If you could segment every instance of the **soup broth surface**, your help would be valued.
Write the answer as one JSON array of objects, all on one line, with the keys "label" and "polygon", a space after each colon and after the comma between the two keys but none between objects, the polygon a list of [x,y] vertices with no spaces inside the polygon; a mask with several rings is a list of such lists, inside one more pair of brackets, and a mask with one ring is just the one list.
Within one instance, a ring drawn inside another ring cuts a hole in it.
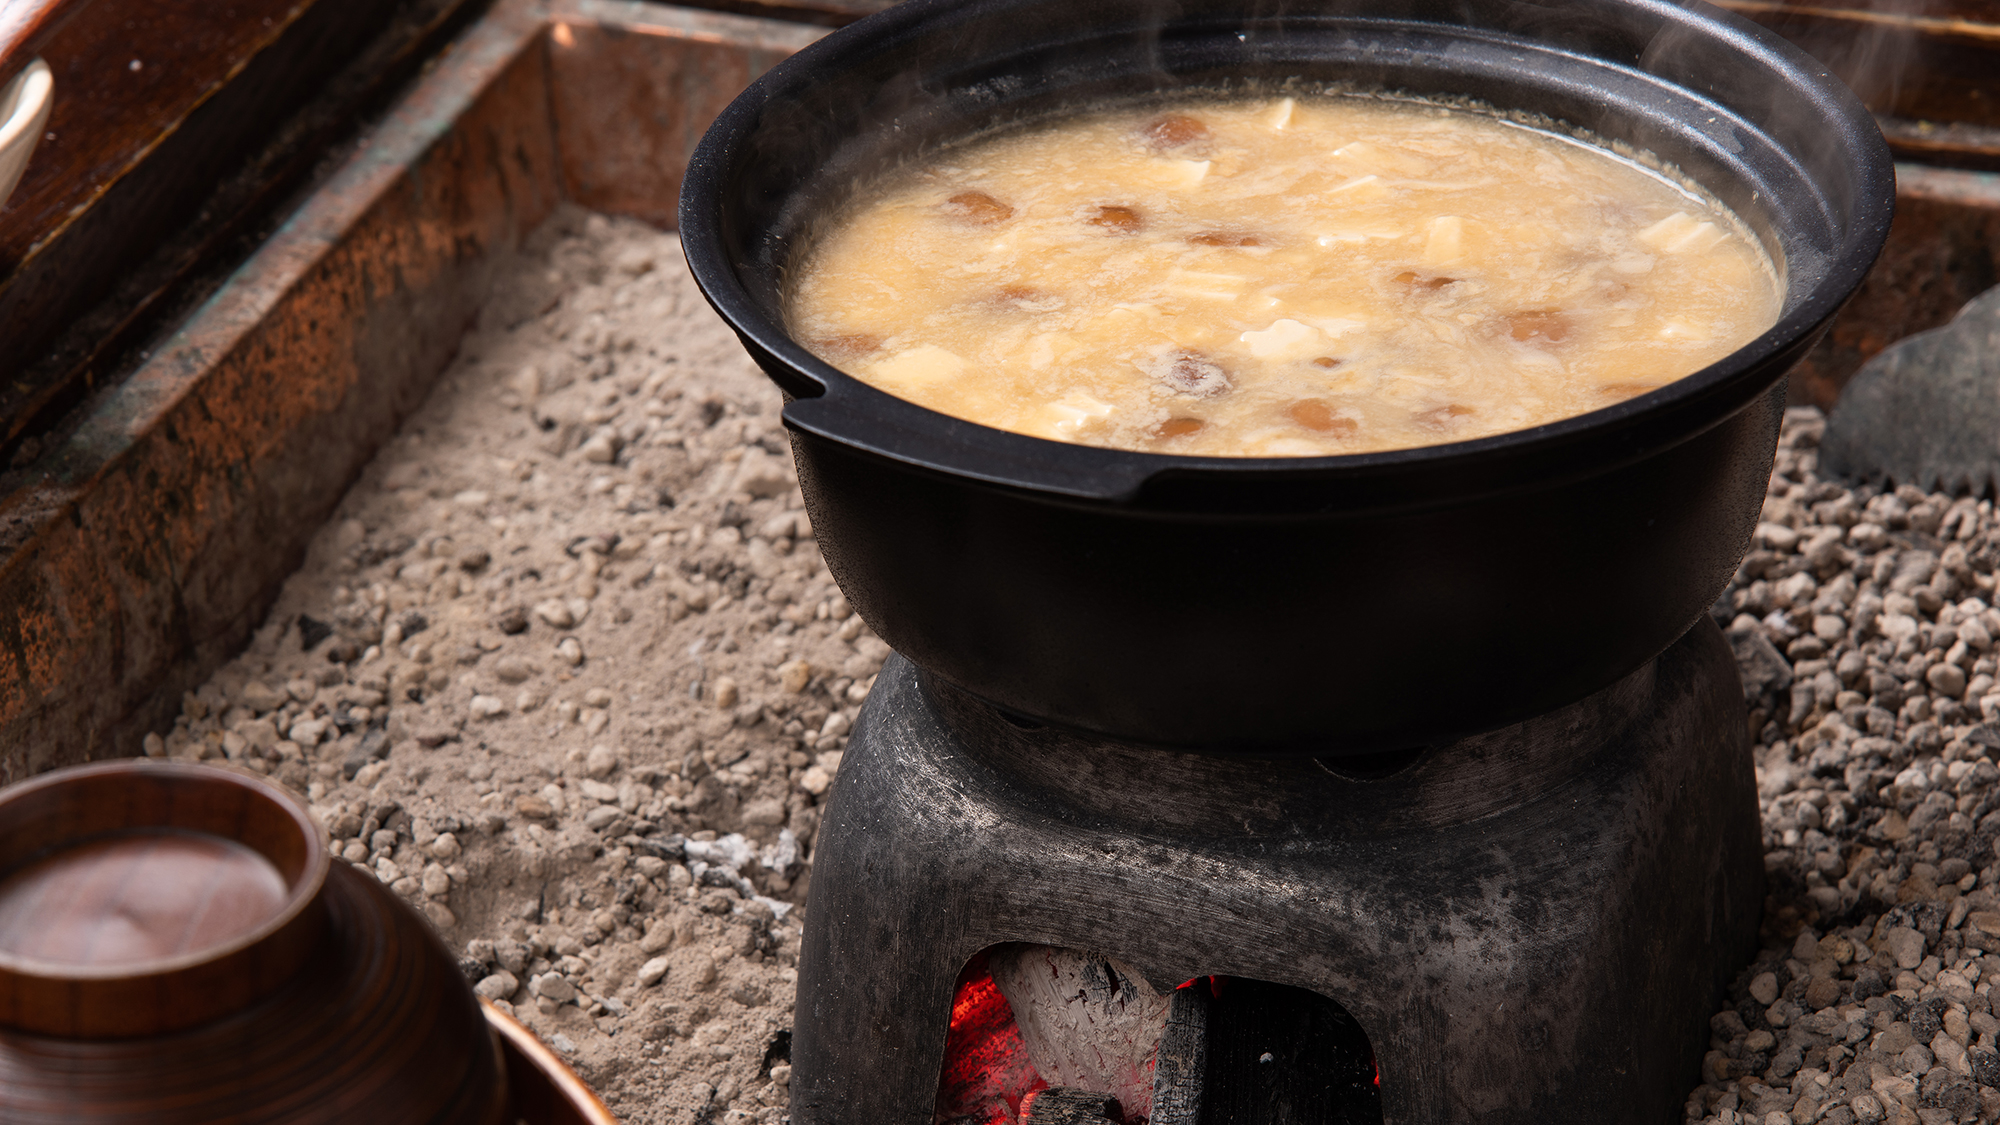
[{"label": "soup broth surface", "polygon": [[1359,97],[1207,98],[1106,110],[974,140],[888,178],[829,227],[794,282],[789,309],[793,336],[833,365],[892,394],[958,418],[1046,438],[1154,452],[1230,456],[1313,456],[1405,448],[1513,431],[1598,409],[1681,378],[1729,354],[1776,322],[1782,287],[1764,252],[1726,209],[1612,152],[1481,113]]}]

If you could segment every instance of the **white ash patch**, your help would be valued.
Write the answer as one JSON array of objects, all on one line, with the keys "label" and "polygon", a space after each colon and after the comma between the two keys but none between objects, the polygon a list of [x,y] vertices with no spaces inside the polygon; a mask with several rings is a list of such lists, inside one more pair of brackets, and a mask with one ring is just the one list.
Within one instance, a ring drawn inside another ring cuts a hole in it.
[{"label": "white ash patch", "polygon": [[175,726],[147,739],[149,754],[231,763],[272,776],[306,797],[342,858],[382,880],[436,923],[480,994],[507,1005],[571,1062],[627,1123],[777,1122],[783,1114],[799,929],[819,811],[855,715],[888,649],[853,615],[823,567],[797,490],[772,388],[697,294],[673,234],[566,210],[535,237],[430,397],[345,496],[247,651],[187,699]]},{"label": "white ash patch", "polygon": [[1755,546],[1715,610],[1736,651],[1751,706],[1769,888],[1761,954],[1735,981],[1728,1008],[1714,1016],[1702,1084],[1686,1100],[1687,1121],[1728,1125],[1990,1122],[2000,1119],[2000,1028],[1991,994],[2000,973],[2000,794],[1994,754],[2000,747],[2000,689],[1996,689],[1994,566],[2000,559],[2000,527],[1989,501],[1903,489],[1848,489],[1815,473],[1824,420],[1815,409],[1789,410]]}]

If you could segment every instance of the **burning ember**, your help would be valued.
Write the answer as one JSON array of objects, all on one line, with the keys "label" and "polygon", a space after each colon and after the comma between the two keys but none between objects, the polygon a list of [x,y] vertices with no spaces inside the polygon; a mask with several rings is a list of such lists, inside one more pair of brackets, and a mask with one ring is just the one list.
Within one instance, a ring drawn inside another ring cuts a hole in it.
[{"label": "burning ember", "polygon": [[1198,977],[1163,995],[1118,961],[1042,945],[997,946],[972,958],[958,978],[934,1118],[937,1125],[1192,1125],[1204,1122],[1358,1125],[1381,1122],[1379,1075],[1364,1033],[1335,1003],[1305,990],[1230,977]]},{"label": "burning ember", "polygon": [[940,1079],[935,1121],[942,1125],[1011,1125],[1020,1120],[1022,1101],[1048,1087],[1030,1061],[1012,1009],[994,981],[984,951],[970,960],[958,979],[945,1052],[946,1061]]}]

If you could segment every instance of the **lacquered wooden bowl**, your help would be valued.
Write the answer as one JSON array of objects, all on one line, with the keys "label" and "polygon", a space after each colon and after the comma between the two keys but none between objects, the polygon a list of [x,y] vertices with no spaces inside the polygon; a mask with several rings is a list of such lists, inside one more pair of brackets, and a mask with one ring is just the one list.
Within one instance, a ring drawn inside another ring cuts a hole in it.
[{"label": "lacquered wooden bowl", "polygon": [[264,780],[198,765],[130,761],[59,770],[0,792],[0,1121],[171,1125],[220,1122],[496,1125],[513,1120],[499,1041],[447,950],[421,917],[370,877],[329,861],[325,835],[298,803]]},{"label": "lacquered wooden bowl", "polygon": [[605,1105],[563,1061],[522,1024],[489,1003],[483,1002],[488,1020],[499,1035],[515,1112],[526,1125],[617,1125],[617,1121]]}]

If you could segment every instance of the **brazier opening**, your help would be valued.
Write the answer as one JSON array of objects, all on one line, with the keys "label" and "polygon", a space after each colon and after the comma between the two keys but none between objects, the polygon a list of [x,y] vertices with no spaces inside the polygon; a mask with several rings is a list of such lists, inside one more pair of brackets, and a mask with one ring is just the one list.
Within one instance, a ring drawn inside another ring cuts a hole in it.
[{"label": "brazier opening", "polygon": [[974,954],[957,977],[937,1095],[934,1125],[1376,1125],[1382,1121],[1379,1072],[1366,1032],[1337,1002],[1309,990],[1242,977],[1200,976],[1161,990],[1117,957],[1089,951],[1026,943],[1003,943]]}]

